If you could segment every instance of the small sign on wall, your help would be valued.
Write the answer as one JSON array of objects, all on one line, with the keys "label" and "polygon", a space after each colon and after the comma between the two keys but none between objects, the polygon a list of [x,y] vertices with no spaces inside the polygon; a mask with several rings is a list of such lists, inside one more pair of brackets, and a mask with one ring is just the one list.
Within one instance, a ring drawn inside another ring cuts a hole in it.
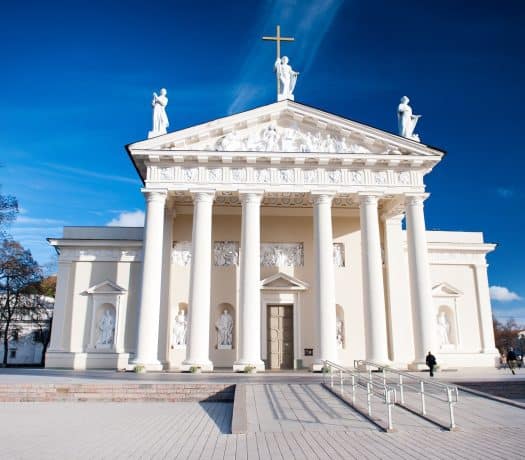
[{"label": "small sign on wall", "polygon": [[304,351],[304,356],[313,356],[313,348],[305,348]]}]

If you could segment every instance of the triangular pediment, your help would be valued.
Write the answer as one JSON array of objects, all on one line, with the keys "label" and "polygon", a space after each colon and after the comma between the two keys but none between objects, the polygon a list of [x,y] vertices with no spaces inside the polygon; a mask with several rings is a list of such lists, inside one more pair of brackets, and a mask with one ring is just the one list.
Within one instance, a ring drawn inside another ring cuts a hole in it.
[{"label": "triangular pediment", "polygon": [[131,144],[127,147],[131,154],[157,150],[161,152],[172,151],[225,152],[322,153],[429,156],[443,156],[442,151],[414,141],[311,107],[289,100],[285,100],[174,132]]},{"label": "triangular pediment", "polygon": [[266,290],[306,290],[309,288],[309,284],[296,278],[291,276],[284,273],[277,273],[261,281],[261,289]]},{"label": "triangular pediment", "polygon": [[433,297],[457,297],[462,296],[463,292],[446,282],[442,282],[433,287],[432,292]]},{"label": "triangular pediment", "polygon": [[120,295],[126,292],[126,289],[109,280],[106,280],[102,282],[92,286],[86,290],[86,294],[109,294]]}]

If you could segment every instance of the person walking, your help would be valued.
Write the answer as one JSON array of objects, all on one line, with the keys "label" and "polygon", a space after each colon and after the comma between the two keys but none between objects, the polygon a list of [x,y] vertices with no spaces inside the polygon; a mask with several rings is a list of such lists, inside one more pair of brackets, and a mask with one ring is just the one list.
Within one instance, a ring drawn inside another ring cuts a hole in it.
[{"label": "person walking", "polygon": [[426,364],[429,368],[430,372],[430,377],[433,377],[434,375],[434,369],[437,364],[437,362],[435,356],[429,351],[426,357]]},{"label": "person walking", "polygon": [[517,361],[517,357],[512,347],[508,349],[507,356],[507,363],[513,375],[515,375],[515,371],[514,368],[516,367]]}]

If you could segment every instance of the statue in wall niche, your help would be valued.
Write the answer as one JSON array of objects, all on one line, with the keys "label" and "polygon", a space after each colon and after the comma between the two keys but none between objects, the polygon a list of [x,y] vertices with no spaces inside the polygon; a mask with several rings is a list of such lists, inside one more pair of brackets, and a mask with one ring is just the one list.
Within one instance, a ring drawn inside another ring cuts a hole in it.
[{"label": "statue in wall niche", "polygon": [[399,135],[409,139],[414,140],[419,142],[420,140],[419,136],[413,132],[419,119],[422,115],[413,115],[412,110],[409,104],[409,99],[407,96],[403,96],[400,101],[398,108],[398,123]]},{"label": "statue in wall niche", "polygon": [[173,333],[173,343],[172,341],[174,347],[185,347],[186,343],[187,321],[184,310],[179,310],[174,320]]},{"label": "statue in wall niche", "polygon": [[344,344],[344,326],[343,321],[339,318],[337,318],[336,323],[336,333],[337,347],[339,348],[343,348]]},{"label": "statue in wall niche", "polygon": [[97,345],[109,345],[113,344],[114,339],[115,323],[115,319],[110,309],[106,309],[104,312],[97,325],[98,331],[99,332],[97,341]]},{"label": "statue in wall niche", "polygon": [[153,108],[153,126],[151,131],[149,132],[148,137],[149,138],[161,135],[166,133],[169,126],[169,121],[166,112],[166,108],[168,104],[167,91],[165,88],[161,88],[159,96],[155,91],[153,94],[152,106]]},{"label": "statue in wall niche", "polygon": [[441,311],[438,316],[437,320],[438,332],[441,343],[441,345],[449,345],[450,343],[449,335],[450,331],[450,324],[444,311]]},{"label": "statue in wall niche", "polygon": [[275,71],[279,80],[279,84],[278,101],[289,99],[294,100],[293,92],[296,84],[299,73],[293,70],[289,63],[289,59],[286,55],[281,58],[276,60],[274,66]]},{"label": "statue in wall niche", "polygon": [[216,322],[215,325],[218,331],[218,349],[232,349],[233,323],[233,318],[226,308],[222,314]]}]

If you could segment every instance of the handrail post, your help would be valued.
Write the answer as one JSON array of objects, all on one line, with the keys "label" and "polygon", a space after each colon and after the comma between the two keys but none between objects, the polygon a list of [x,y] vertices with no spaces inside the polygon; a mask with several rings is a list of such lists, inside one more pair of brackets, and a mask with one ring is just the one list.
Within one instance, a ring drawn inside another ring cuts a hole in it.
[{"label": "handrail post", "polygon": [[399,374],[399,378],[400,396],[400,400],[401,404],[404,404],[404,389],[403,378],[402,374]]},{"label": "handrail post", "polygon": [[383,379],[383,385],[386,386],[386,368],[383,367],[382,369]]},{"label": "handrail post", "polygon": [[[392,405],[395,404],[395,390],[391,389],[387,389],[385,392],[385,401],[387,405],[388,415],[388,431],[392,431],[393,429],[392,414]],[[394,398],[392,398],[392,393],[394,393]]]},{"label": "handrail post", "polygon": [[425,399],[424,386],[424,382],[422,379],[420,383],[421,402],[421,411],[423,415],[426,415]]},{"label": "handrail post", "polygon": [[355,375],[352,374],[352,401],[353,405],[355,405],[356,399],[356,382]]},{"label": "handrail post", "polygon": [[368,414],[371,418],[372,414],[371,400],[372,392],[371,383],[369,382],[367,382],[367,398]]},{"label": "handrail post", "polygon": [[452,400],[452,393],[450,387],[447,387],[447,395],[449,407],[450,419],[450,429],[452,430],[456,428],[455,420],[454,415],[454,408],[453,406],[454,404]]},{"label": "handrail post", "polygon": [[343,375],[343,371],[341,369],[340,371],[340,388],[341,394],[342,396],[344,392],[343,385],[344,379]]},{"label": "handrail post", "polygon": [[332,366],[329,367],[330,371],[330,383],[332,389],[334,385],[333,373],[333,369]]}]

